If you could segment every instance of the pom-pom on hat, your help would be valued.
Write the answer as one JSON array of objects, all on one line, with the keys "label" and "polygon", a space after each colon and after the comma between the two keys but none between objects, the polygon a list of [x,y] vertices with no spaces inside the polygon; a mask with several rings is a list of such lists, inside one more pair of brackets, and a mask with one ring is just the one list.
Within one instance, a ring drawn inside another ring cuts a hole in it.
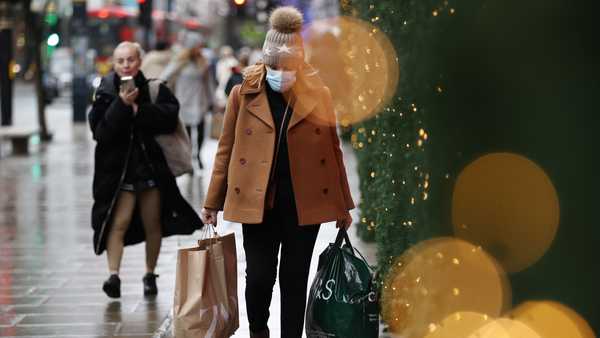
[{"label": "pom-pom on hat", "polygon": [[300,33],[302,29],[303,19],[302,13],[296,8],[289,6],[276,8],[271,14],[269,19],[270,25],[270,29],[267,33],[263,47],[263,60],[265,64],[271,66],[289,64],[296,64],[304,60],[304,53],[303,40]]}]

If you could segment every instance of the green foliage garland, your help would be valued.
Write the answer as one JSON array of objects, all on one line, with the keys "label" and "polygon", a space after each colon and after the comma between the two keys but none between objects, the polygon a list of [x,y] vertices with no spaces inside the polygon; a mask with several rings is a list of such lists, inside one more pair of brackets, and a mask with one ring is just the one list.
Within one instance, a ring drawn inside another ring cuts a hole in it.
[{"label": "green foliage garland", "polygon": [[440,94],[441,85],[436,82],[435,71],[428,56],[431,46],[428,42],[435,33],[432,21],[440,18],[432,16],[431,8],[437,8],[437,3],[429,0],[410,1],[385,0],[376,2],[357,0],[343,4],[348,13],[376,25],[387,35],[396,49],[400,70],[400,77],[396,95],[386,108],[373,118],[355,127],[352,142],[359,161],[358,169],[361,180],[362,197],[360,207],[361,217],[357,232],[364,240],[377,240],[379,267],[385,272],[392,259],[401,254],[406,248],[431,234],[435,223],[435,213],[430,212],[435,189],[432,183],[439,179],[440,173],[432,170],[431,138],[429,112],[433,111],[432,104]]}]

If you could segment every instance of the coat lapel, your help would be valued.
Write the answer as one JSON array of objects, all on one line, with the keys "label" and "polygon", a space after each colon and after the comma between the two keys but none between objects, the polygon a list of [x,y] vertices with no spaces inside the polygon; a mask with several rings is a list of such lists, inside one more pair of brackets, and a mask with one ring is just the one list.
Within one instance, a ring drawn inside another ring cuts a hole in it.
[{"label": "coat lapel", "polygon": [[262,90],[253,98],[251,100],[246,106],[249,111],[258,118],[273,129],[275,128],[274,123],[269,104],[267,96],[266,91]]},{"label": "coat lapel", "polygon": [[249,111],[267,125],[273,129],[275,128],[266,92],[264,86],[264,79],[265,69],[263,65],[257,65],[252,67],[251,65],[250,78],[245,77],[240,90],[240,94],[248,96],[249,101],[246,106],[247,110]]},{"label": "coat lapel", "polygon": [[294,103],[294,113],[288,126],[288,130],[295,126],[313,112],[319,102],[320,95],[319,90],[325,86],[317,75],[317,71],[307,64],[302,70],[298,79],[298,86],[293,87]]},{"label": "coat lapel", "polygon": [[317,104],[317,100],[315,99],[314,95],[307,95],[308,93],[304,92],[294,96],[293,114],[288,126],[288,131],[308,116],[315,108]]}]

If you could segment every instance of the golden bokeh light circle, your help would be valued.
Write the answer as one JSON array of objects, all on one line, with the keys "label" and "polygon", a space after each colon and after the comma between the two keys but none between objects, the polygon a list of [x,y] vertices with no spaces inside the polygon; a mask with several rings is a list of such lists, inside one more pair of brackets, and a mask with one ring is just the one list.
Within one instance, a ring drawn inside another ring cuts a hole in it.
[{"label": "golden bokeh light circle", "polygon": [[541,167],[523,156],[510,153],[493,153],[481,157],[465,167],[457,179],[454,189],[452,201],[452,219],[455,235],[475,244],[480,245],[496,258],[508,272],[517,272],[523,270],[536,262],[546,253],[554,239],[559,225],[559,202],[557,193],[550,179]]},{"label": "golden bokeh light circle", "polygon": [[388,37],[377,27],[367,22],[351,17],[341,16],[339,17],[313,21],[305,31],[305,47],[308,61],[317,71],[323,81],[329,88],[332,95],[334,107],[338,115],[338,121],[344,126],[364,121],[372,117],[386,106],[395,94],[399,77],[399,67],[397,53]]},{"label": "golden bokeh light circle", "polygon": [[472,333],[492,321],[493,319],[484,314],[473,312],[455,312],[444,319],[438,324],[430,324],[428,328],[428,334],[423,338],[454,338],[467,337]]},{"label": "golden bokeh light circle", "polygon": [[522,322],[536,331],[544,338],[562,338],[566,337],[573,338],[595,338],[594,332],[584,318],[568,307],[559,303],[551,301],[530,301],[522,304],[511,311],[510,317]]},{"label": "golden bokeh light circle", "polygon": [[463,337],[468,338],[546,338],[539,335],[534,329],[519,321],[506,318],[500,318],[490,322],[471,333],[471,334]]},{"label": "golden bokeh light circle", "polygon": [[448,316],[459,311],[476,312],[495,318],[510,306],[511,293],[509,284],[504,273],[497,262],[481,248],[456,238],[437,238],[422,242],[408,250],[395,261],[384,282],[381,301],[382,307],[382,316],[392,331],[405,337],[423,337],[434,326],[438,325]]}]

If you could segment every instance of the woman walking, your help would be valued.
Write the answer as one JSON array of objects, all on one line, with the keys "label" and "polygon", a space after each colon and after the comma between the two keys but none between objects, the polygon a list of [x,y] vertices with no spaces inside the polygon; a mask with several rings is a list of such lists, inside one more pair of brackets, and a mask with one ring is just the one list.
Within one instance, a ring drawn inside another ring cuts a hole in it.
[{"label": "woman walking", "polygon": [[301,13],[292,7],[280,7],[270,17],[271,26],[263,46],[264,64],[257,64],[246,69],[243,83],[234,87],[229,98],[211,180],[202,214],[204,223],[216,224],[218,211],[224,210],[224,219],[243,224],[243,238],[247,264],[245,293],[251,337],[259,338],[269,337],[268,320],[273,287],[275,282],[280,248],[279,279],[281,294],[281,338],[298,338],[302,336],[308,276],[313,249],[321,223],[336,221],[338,227],[346,228],[353,222],[349,212],[354,206],[350,193],[335,124],[335,117],[329,92],[309,65],[304,63],[304,51],[300,32],[303,19]]},{"label": "woman walking", "polygon": [[195,129],[196,133],[197,152],[195,156],[198,162],[199,169],[203,170],[203,164],[201,160],[201,153],[205,132],[205,117],[209,111],[213,108],[214,102],[215,84],[214,78],[210,69],[210,60],[205,56],[204,51],[205,38],[201,33],[192,31],[183,31],[181,39],[181,45],[183,48],[178,51],[172,61],[163,72],[160,77],[166,81],[174,84],[174,93],[181,105],[180,109],[182,119],[186,127],[188,134],[192,137],[192,130]]},{"label": "woman walking", "polygon": [[[96,142],[93,190],[94,203],[92,211],[92,224],[94,231],[94,249],[97,256],[107,251],[109,278],[103,283],[103,291],[111,298],[121,297],[119,272],[124,246],[146,241],[146,273],[143,279],[143,295],[157,295],[155,269],[161,246],[162,237],[177,234],[190,234],[202,226],[199,217],[181,195],[160,147],[154,139],[155,135],[172,133],[177,126],[179,105],[177,100],[166,86],[157,83],[158,91],[152,99],[149,84],[140,69],[143,52],[138,43],[122,42],[114,51],[113,57],[114,71],[103,78],[95,94],[93,105],[88,117],[93,136]],[[133,77],[131,81],[125,81],[126,77]]]}]

